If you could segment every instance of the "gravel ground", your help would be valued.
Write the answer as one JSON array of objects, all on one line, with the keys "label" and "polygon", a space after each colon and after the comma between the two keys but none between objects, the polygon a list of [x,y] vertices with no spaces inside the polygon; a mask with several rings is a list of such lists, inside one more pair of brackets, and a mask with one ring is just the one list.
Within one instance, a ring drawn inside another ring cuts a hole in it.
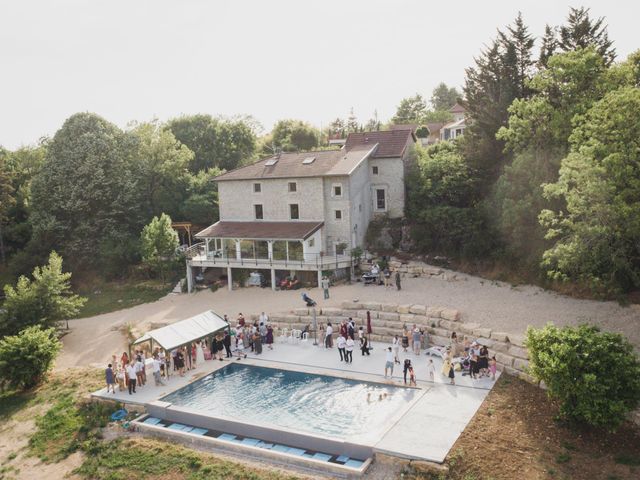
[{"label": "gravel ground", "polygon": [[[316,288],[309,290],[309,294],[322,306],[339,306],[343,300],[351,300],[422,304],[460,309],[464,321],[477,323],[498,330],[513,333],[523,333],[528,325],[541,326],[550,321],[560,326],[587,322],[597,324],[603,329],[623,333],[640,350],[640,304],[623,307],[614,302],[574,299],[532,286],[513,287],[506,283],[496,282],[454,272],[448,272],[445,276],[426,278],[403,278],[403,288],[400,292],[394,288],[386,289],[382,286],[365,286],[361,283],[331,287],[331,299],[322,301],[322,293]],[[240,311],[244,314],[287,312],[294,308],[304,306],[299,291],[274,292],[269,289],[248,288],[230,292],[223,288],[214,293],[207,290],[194,294],[171,294],[158,301],[111,313],[70,321],[71,332],[63,338],[64,350],[57,363],[57,368],[76,366],[101,365],[114,353],[120,354],[127,346],[120,329],[126,324],[130,324],[140,331],[145,331],[153,323],[177,321],[210,309],[234,319]]]}]

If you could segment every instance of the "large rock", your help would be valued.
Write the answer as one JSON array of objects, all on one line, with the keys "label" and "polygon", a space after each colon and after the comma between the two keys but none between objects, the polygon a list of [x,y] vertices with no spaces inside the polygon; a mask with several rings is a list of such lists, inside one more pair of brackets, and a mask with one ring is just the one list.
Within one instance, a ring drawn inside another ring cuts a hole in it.
[{"label": "large rock", "polygon": [[514,334],[509,334],[508,337],[509,337],[509,341],[514,345],[522,347],[524,346],[526,337],[524,335]]},{"label": "large rock", "polygon": [[309,309],[310,308],[298,308],[293,310],[293,314],[300,316],[305,316],[310,314]]},{"label": "large rock", "polygon": [[382,311],[385,312],[391,312],[396,313],[398,309],[398,304],[390,303],[383,303],[382,305],[381,303]]},{"label": "large rock", "polygon": [[493,348],[496,342],[492,339],[483,337],[480,337],[476,339],[476,340],[478,344],[485,346],[490,349],[494,349]]},{"label": "large rock", "polygon": [[506,367],[513,367],[514,357],[511,356],[503,353],[499,352],[495,354],[496,358],[497,359],[495,360]]},{"label": "large rock", "polygon": [[491,334],[492,330],[489,328],[485,328],[481,327],[473,330],[473,335],[476,337],[482,337],[489,338]]},{"label": "large rock", "polygon": [[397,312],[401,314],[406,314],[410,313],[411,304],[404,304],[402,305],[398,305]]},{"label": "large rock", "polygon": [[504,332],[500,332],[492,331],[491,334],[491,338],[498,341],[502,342],[506,342],[509,341],[509,336],[508,334]]},{"label": "large rock", "polygon": [[399,315],[399,320],[405,324],[409,325],[409,326],[413,324],[414,322],[415,316],[410,314],[403,314]]},{"label": "large rock", "polygon": [[461,315],[459,311],[455,309],[443,309],[441,313],[441,317],[447,320],[456,321],[460,321],[461,317]]},{"label": "large rock", "polygon": [[415,304],[410,307],[409,312],[415,314],[422,315],[426,315],[426,306],[424,305]]},{"label": "large rock", "polygon": [[459,324],[453,322],[448,320],[440,319],[438,321],[440,327],[448,329],[449,331],[453,331],[456,330],[457,326],[459,326]]},{"label": "large rock", "polygon": [[472,335],[474,330],[482,327],[479,324],[475,323],[460,323],[458,326],[458,331],[461,332],[465,334]]},{"label": "large rock", "polygon": [[524,359],[528,359],[528,353],[526,349],[512,345],[509,349],[508,352],[510,355]]},{"label": "large rock", "polygon": [[444,309],[443,307],[431,306],[427,308],[427,310],[426,314],[430,317],[434,317],[441,318],[441,314]]},{"label": "large rock", "polygon": [[529,361],[518,358],[514,359],[513,367],[521,371],[526,372],[528,371],[529,363]]},{"label": "large rock", "polygon": [[400,314],[392,312],[379,312],[378,314],[378,318],[383,320],[394,321],[399,321],[400,319]]},{"label": "large rock", "polygon": [[333,307],[325,307],[321,309],[322,314],[326,316],[343,316],[343,312],[342,309]]},{"label": "large rock", "polygon": [[382,309],[381,308],[382,304],[379,302],[363,302],[362,304],[362,308],[366,310],[374,311],[378,311]]},{"label": "large rock", "polygon": [[345,301],[341,303],[341,308],[343,309],[354,310],[358,310],[363,309],[363,307],[362,303],[358,302],[349,301]]}]

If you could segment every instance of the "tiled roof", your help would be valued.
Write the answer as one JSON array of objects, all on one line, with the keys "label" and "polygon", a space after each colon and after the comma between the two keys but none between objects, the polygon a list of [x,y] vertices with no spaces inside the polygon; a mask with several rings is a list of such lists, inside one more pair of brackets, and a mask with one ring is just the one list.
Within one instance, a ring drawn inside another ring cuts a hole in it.
[{"label": "tiled roof", "polygon": [[[374,148],[375,144],[359,146],[346,152],[345,149],[295,153],[281,153],[278,157],[274,156],[262,159],[254,163],[228,172],[217,177],[216,181],[256,179],[314,177],[332,175],[348,175],[354,167],[367,157],[370,150]],[[305,164],[304,160],[313,158],[314,160]]]},{"label": "tiled roof", "polygon": [[376,158],[393,157],[401,157],[404,153],[406,146],[410,139],[415,142],[416,138],[411,129],[406,129],[402,130],[395,130],[357,133],[350,133],[345,144],[345,149],[350,150],[357,146],[379,144],[372,157]]},{"label": "tiled roof", "polygon": [[427,127],[431,135],[438,134],[439,132],[445,124],[446,123],[440,122],[435,122],[433,123],[429,123],[428,122]]},{"label": "tiled roof", "polygon": [[251,239],[305,240],[323,226],[324,222],[288,221],[249,221],[245,222],[235,221],[219,221],[194,235],[197,238],[226,238]]},{"label": "tiled roof", "polygon": [[456,103],[450,110],[451,113],[465,113],[466,111],[466,109],[458,103]]}]

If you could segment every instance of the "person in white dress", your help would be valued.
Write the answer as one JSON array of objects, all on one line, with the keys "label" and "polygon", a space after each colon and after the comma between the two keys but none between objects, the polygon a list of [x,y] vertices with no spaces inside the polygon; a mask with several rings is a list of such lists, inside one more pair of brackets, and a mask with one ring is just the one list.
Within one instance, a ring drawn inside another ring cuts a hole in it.
[{"label": "person in white dress", "polygon": [[204,350],[202,345],[202,341],[201,341],[197,343],[196,350],[196,365],[200,365],[204,364],[205,359],[204,354]]}]

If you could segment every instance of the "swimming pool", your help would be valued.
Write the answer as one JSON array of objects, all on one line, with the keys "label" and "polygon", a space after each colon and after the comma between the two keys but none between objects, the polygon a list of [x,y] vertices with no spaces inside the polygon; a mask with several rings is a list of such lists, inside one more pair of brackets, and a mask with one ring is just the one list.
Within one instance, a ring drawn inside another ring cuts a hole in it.
[{"label": "swimming pool", "polygon": [[399,413],[404,411],[416,394],[417,390],[313,374],[236,363],[232,363],[162,398],[162,401],[210,415],[227,417],[248,424],[270,424],[295,430],[343,439],[378,434],[389,426],[389,421]]}]

